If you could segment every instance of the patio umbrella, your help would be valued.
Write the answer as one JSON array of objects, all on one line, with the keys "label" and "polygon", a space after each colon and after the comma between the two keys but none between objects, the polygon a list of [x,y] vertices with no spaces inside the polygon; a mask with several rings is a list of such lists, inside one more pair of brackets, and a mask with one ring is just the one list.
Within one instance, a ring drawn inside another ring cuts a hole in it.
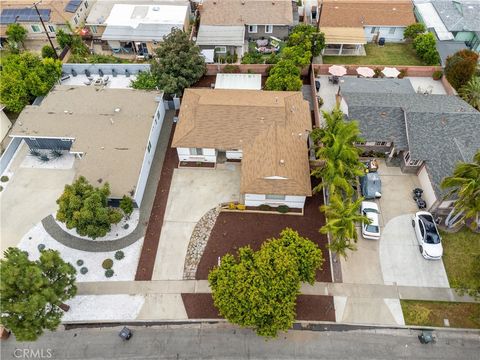
[{"label": "patio umbrella", "polygon": [[400,73],[400,71],[395,68],[389,67],[385,67],[382,71],[383,74],[387,77],[396,78]]},{"label": "patio umbrella", "polygon": [[333,65],[329,67],[329,73],[335,76],[342,76],[346,74],[347,73],[347,69],[345,67],[337,65]]},{"label": "patio umbrella", "polygon": [[375,73],[373,69],[366,67],[358,67],[356,70],[359,75],[366,77],[373,77]]}]

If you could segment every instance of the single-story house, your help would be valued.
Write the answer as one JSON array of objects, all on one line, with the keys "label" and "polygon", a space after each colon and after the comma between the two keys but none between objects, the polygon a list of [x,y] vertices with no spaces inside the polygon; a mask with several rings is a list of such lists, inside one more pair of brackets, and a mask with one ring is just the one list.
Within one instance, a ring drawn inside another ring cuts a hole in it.
[{"label": "single-story house", "polygon": [[312,195],[308,151],[308,139],[311,128],[311,122],[308,102],[304,100],[301,92],[286,92],[251,90],[207,89],[186,89],[181,106],[172,144],[177,150],[179,161],[186,163],[209,162],[214,164],[229,161],[241,161],[241,184],[240,191],[243,203],[248,206],[258,206],[265,204],[272,206],[287,205],[291,208],[303,208],[306,197]]},{"label": "single-story house", "polygon": [[162,41],[164,36],[169,34],[174,27],[185,31],[189,28],[190,6],[188,1],[177,0],[173,1],[164,0],[160,1],[152,1],[116,0],[114,1],[96,1],[85,23],[88,28],[94,40],[101,40],[109,46],[114,53],[134,53],[140,56],[151,55],[158,44]]},{"label": "single-story house", "polygon": [[415,10],[415,15],[419,22],[423,23],[432,32],[437,36],[437,49],[440,55],[442,62],[444,66],[446,58],[456,52],[465,48],[469,48],[478,52],[480,51],[480,1],[476,0],[414,0]]},{"label": "single-story house", "polygon": [[113,203],[126,195],[131,196],[137,206],[140,206],[163,122],[165,111],[162,93],[126,89],[98,88],[91,86],[78,86],[56,85],[39,105],[28,106],[21,112],[9,135],[14,138],[22,138],[31,149],[64,150],[78,157],[75,161],[76,177],[83,176],[92,184],[97,185],[109,182],[111,193],[110,197]]},{"label": "single-story house", "polygon": [[[59,29],[69,32],[70,30],[69,25],[75,28],[81,25],[84,21],[91,7],[92,0],[45,0],[38,2],[37,6],[43,21],[48,32],[51,37],[55,37],[55,33]],[[18,23],[22,25],[27,31],[27,39],[32,40],[39,39],[46,40],[47,38],[39,17],[33,5],[34,1],[24,0],[2,0],[1,4],[0,21],[0,39],[6,39],[6,30],[9,24]]]},{"label": "single-story house", "polygon": [[387,152],[387,161],[400,158],[402,171],[417,174],[424,192],[424,196],[429,210],[434,212],[449,208],[452,204],[452,199],[444,199],[445,191],[441,189],[440,184],[444,178],[451,175],[457,163],[461,161],[470,162],[480,147],[480,113],[457,96],[416,93],[408,79],[371,79],[345,78],[341,86],[341,108],[349,119],[358,121],[362,136],[366,142],[359,145]]},{"label": "single-story house", "polygon": [[413,6],[410,0],[322,0],[320,15],[320,29],[325,35],[326,47],[323,51],[323,55],[365,55],[364,45],[369,42],[377,42],[380,38],[384,38],[386,42],[401,42],[405,40],[403,34],[406,26],[416,22],[413,11]]},{"label": "single-story house", "polygon": [[283,40],[288,37],[290,29],[298,23],[298,6],[291,0],[205,0],[198,5],[200,15],[200,24],[196,38],[196,43],[202,49],[215,49],[216,54],[220,55],[229,54],[236,54],[240,57],[249,50],[248,42],[272,37]]}]

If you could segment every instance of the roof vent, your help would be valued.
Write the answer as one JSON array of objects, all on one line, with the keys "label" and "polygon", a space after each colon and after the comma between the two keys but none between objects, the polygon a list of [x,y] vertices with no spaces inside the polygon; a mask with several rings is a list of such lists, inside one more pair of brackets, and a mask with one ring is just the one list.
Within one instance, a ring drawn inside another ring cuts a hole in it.
[{"label": "roof vent", "polygon": [[121,109],[120,108],[116,108],[113,110],[117,113],[119,113]]},{"label": "roof vent", "polygon": [[243,0],[241,2],[242,5],[245,5],[245,1]]},{"label": "roof vent", "polygon": [[151,9],[154,11],[158,11],[161,9],[157,6],[155,6]]},{"label": "roof vent", "polygon": [[279,162],[280,165],[283,166],[285,165],[285,160],[284,159],[280,159]]},{"label": "roof vent", "polygon": [[272,5],[275,5],[275,3],[276,2],[272,1]]},{"label": "roof vent", "polygon": [[64,110],[64,114],[68,114],[70,112],[68,110]]}]

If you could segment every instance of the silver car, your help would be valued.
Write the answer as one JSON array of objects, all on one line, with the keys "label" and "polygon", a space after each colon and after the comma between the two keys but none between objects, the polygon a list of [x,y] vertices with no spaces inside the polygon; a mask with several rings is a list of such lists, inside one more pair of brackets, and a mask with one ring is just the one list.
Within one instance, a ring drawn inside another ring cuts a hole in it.
[{"label": "silver car", "polygon": [[432,260],[438,260],[442,258],[443,253],[443,249],[441,241],[441,237],[439,233],[434,219],[431,213],[424,211],[419,211],[413,216],[412,222],[417,240],[419,244],[419,248],[422,255],[425,259]]},{"label": "silver car", "polygon": [[380,240],[379,214],[379,209],[377,204],[373,202],[363,201],[361,204],[362,215],[366,216],[370,220],[370,224],[362,222],[362,235],[365,239]]}]

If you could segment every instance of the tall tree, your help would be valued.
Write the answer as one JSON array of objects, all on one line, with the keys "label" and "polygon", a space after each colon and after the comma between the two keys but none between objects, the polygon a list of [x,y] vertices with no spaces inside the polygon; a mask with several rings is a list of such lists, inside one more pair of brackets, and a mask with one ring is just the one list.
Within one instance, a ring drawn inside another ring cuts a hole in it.
[{"label": "tall tree", "polygon": [[473,107],[480,111],[480,76],[474,76],[471,80],[461,87],[459,93],[461,97]]},{"label": "tall tree", "polygon": [[209,281],[215,306],[219,309],[221,315],[234,324],[254,328],[258,335],[272,337],[276,336],[279,331],[286,331],[292,326],[295,316],[295,307],[296,299],[300,289],[300,282],[314,283],[316,270],[320,268],[324,262],[321,250],[311,241],[300,236],[297,232],[290,229],[284,229],[281,233],[279,238],[266,241],[259,251],[255,252],[249,247],[240,248],[236,257],[230,254],[225,255],[221,260],[220,265],[212,270],[209,275]]},{"label": "tall tree", "polygon": [[57,81],[61,75],[62,69],[60,61],[49,58],[42,59],[38,56],[28,52],[20,54],[12,54],[5,59],[0,74],[0,101],[6,106],[8,110],[15,112],[20,112],[25,106],[31,102],[38,96],[46,95]]},{"label": "tall tree", "polygon": [[63,193],[57,201],[59,208],[56,215],[57,220],[65,223],[67,228],[71,229],[75,228],[78,234],[94,238],[105,236],[111,229],[111,224],[117,224],[122,218],[121,212],[108,206],[108,197],[110,193],[108,182],[101,187],[97,188],[93,187],[82,175],[71,185],[66,185]]},{"label": "tall tree", "polygon": [[27,31],[24,27],[17,23],[13,23],[8,25],[6,30],[7,40],[9,44],[12,49],[18,49],[18,44],[21,44],[24,49],[24,42],[27,36]]},{"label": "tall tree", "polygon": [[480,228],[480,150],[474,155],[473,162],[469,163],[461,162],[456,166],[452,176],[444,178],[440,186],[445,189],[452,189],[447,193],[446,198],[456,198],[454,209],[457,213],[463,213],[462,218],[473,220],[471,224],[472,229],[476,230]]},{"label": "tall tree", "polygon": [[352,201],[349,199],[344,200],[337,192],[332,194],[329,205],[321,205],[320,210],[324,212],[326,216],[327,222],[320,230],[320,232],[325,234],[330,233],[332,236],[332,240],[329,246],[330,250],[345,258],[347,257],[347,250],[355,250],[356,248],[355,243],[358,237],[356,226],[358,222],[370,223],[370,220],[365,216],[361,215],[359,211],[361,206],[362,198]]},{"label": "tall tree", "polygon": [[404,33],[404,37],[405,39],[413,41],[417,36],[426,32],[426,28],[424,24],[422,23],[413,23],[405,28]]},{"label": "tall tree", "polygon": [[265,90],[284,91],[299,91],[302,86],[302,81],[300,78],[300,72],[299,68],[295,64],[295,63],[289,60],[282,60],[275,64],[271,69],[268,77],[265,84]]},{"label": "tall tree", "polygon": [[184,89],[190,86],[196,82],[203,76],[206,71],[206,67],[204,58],[201,54],[200,49],[193,41],[189,40],[188,35],[180,29],[173,29],[172,32],[164,37],[163,41],[156,50],[156,57],[152,63],[151,72],[158,80],[158,87],[163,90],[166,94],[172,94],[181,95]]},{"label": "tall tree", "polygon": [[34,261],[28,260],[28,253],[15,248],[8,248],[4,254],[4,259],[0,260],[0,291],[2,295],[0,299],[0,315],[1,323],[15,334],[18,341],[34,341],[42,334],[44,329],[55,330],[60,323],[63,313],[59,306],[65,301],[75,296],[76,292],[75,279],[76,272],[73,266],[63,261],[57,251],[51,250],[42,250],[39,260]]},{"label": "tall tree", "polygon": [[446,59],[445,70],[445,75],[450,84],[458,91],[466,84],[467,84],[474,75],[476,70],[479,57],[477,53],[471,50],[465,49],[458,52],[451,56]]}]

